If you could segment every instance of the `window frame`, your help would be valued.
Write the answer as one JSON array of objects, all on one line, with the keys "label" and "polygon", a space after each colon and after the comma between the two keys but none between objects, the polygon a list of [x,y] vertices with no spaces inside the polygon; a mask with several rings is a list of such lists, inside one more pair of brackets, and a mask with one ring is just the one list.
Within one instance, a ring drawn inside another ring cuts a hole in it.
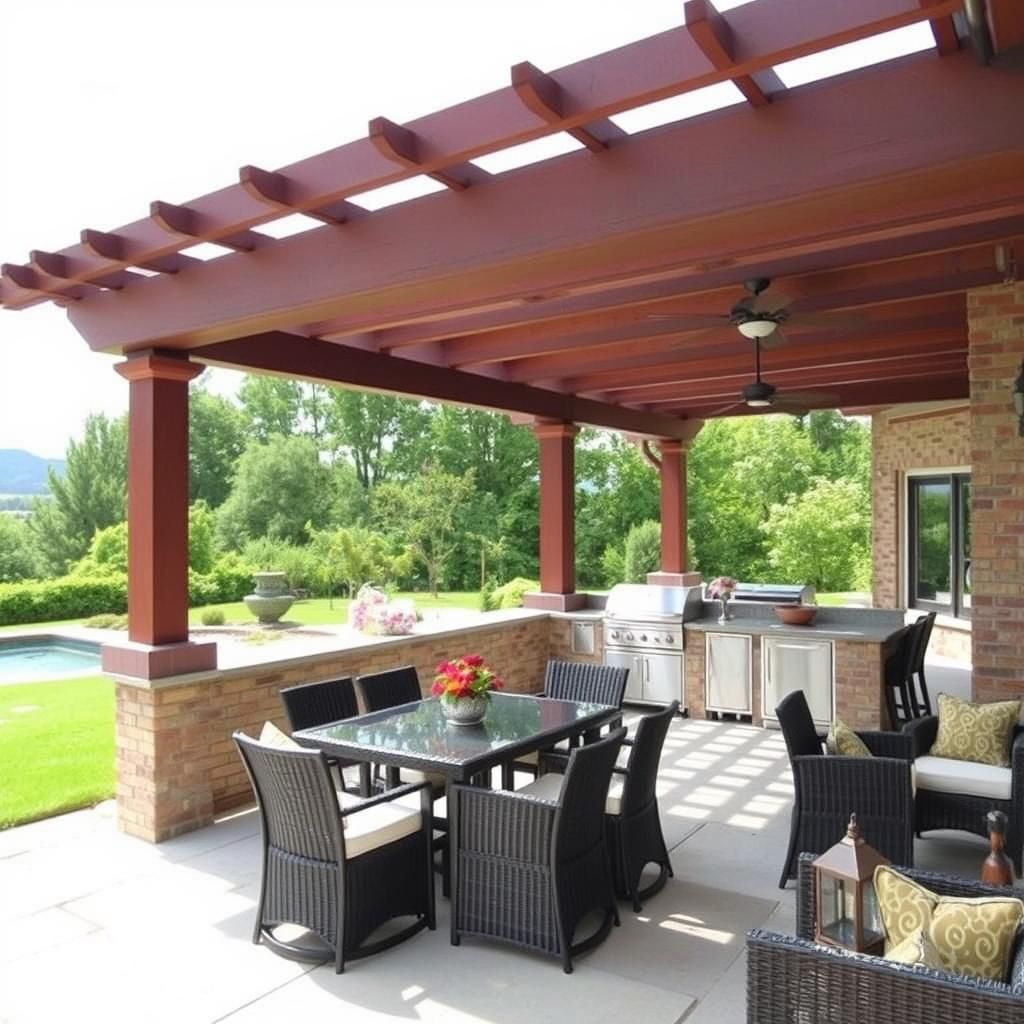
[{"label": "window frame", "polygon": [[[906,581],[907,606],[967,621],[971,619],[971,606],[964,603],[964,584],[963,573],[965,532],[964,503],[964,488],[971,486],[971,469],[950,470],[924,471],[907,474],[906,505],[907,510]],[[917,527],[918,493],[920,487],[935,484],[948,484],[950,489],[950,514],[949,529],[951,562],[949,572],[951,600],[949,604],[917,597],[918,545]]]}]

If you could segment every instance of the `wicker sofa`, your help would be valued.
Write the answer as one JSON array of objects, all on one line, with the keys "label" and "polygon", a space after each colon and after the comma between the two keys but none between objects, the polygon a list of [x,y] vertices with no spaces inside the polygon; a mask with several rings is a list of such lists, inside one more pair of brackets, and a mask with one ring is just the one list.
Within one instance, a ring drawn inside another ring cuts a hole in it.
[{"label": "wicker sofa", "polygon": [[[850,953],[814,943],[815,892],[812,854],[802,854],[799,859],[797,894],[797,937],[756,930],[747,935],[747,1023],[752,1024],[877,1024],[962,1024],[973,1020],[987,1024],[1020,1024],[1024,1019],[1024,939],[1018,936],[1009,983],[998,983],[917,967],[906,967],[881,958]],[[965,879],[909,869],[900,869],[933,891],[948,895],[970,897],[1008,894],[1008,890]]]}]

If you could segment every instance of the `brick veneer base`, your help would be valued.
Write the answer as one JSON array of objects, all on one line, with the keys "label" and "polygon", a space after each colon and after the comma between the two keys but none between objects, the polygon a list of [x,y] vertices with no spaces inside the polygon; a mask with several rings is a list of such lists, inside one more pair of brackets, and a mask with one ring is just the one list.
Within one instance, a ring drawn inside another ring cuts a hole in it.
[{"label": "brick veneer base", "polygon": [[119,680],[116,689],[117,802],[121,829],[151,841],[160,841],[211,824],[215,815],[252,801],[251,788],[230,735],[236,728],[256,736],[266,719],[285,727],[279,692],[283,687],[332,678],[369,673],[404,664],[415,664],[423,686],[428,687],[438,661],[476,649],[501,670],[511,693],[538,690],[550,649],[551,620],[544,616],[498,623],[491,629],[477,629],[464,639],[450,633],[414,639],[396,647],[386,645],[315,655],[299,664],[269,665],[226,671],[205,679],[144,687]]}]

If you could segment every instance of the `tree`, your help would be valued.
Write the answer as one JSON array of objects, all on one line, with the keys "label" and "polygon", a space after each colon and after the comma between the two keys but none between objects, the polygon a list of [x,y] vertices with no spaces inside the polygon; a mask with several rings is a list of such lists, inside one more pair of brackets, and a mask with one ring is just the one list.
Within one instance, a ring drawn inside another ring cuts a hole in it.
[{"label": "tree", "polygon": [[189,458],[190,500],[203,500],[212,508],[217,508],[225,501],[229,492],[236,464],[245,446],[246,430],[246,419],[241,410],[226,398],[208,393],[200,384],[191,389],[189,411]]},{"label": "tree", "polygon": [[189,566],[195,573],[206,574],[212,571],[216,558],[215,527],[215,518],[205,501],[198,501],[191,504],[188,511],[188,528]]},{"label": "tree", "polygon": [[306,523],[318,529],[326,524],[333,496],[330,469],[322,465],[316,447],[310,438],[274,436],[265,444],[251,443],[239,459],[230,495],[217,513],[217,535],[224,548],[239,550],[247,541],[266,536],[293,543],[305,543],[309,540]]},{"label": "tree", "polygon": [[851,590],[869,555],[870,508],[866,489],[860,482],[847,480],[831,481],[820,477],[809,490],[772,507],[763,529],[768,541],[768,559],[780,582],[811,583],[821,592]]},{"label": "tree", "polygon": [[337,586],[342,583],[347,589],[349,595],[353,597],[364,583],[385,584],[410,570],[411,555],[406,551],[395,556],[389,549],[388,540],[384,535],[365,528],[357,527],[318,531],[310,530],[319,578],[332,600]]},{"label": "tree", "polygon": [[68,442],[64,476],[59,476],[51,469],[49,473],[50,498],[36,500],[29,523],[43,567],[51,575],[63,575],[70,563],[79,559],[85,554],[96,531],[125,520],[127,464],[127,425],[125,417],[111,418],[97,414],[87,417],[82,440]]},{"label": "tree", "polygon": [[266,443],[274,436],[290,436],[298,431],[303,396],[300,382],[262,375],[246,375],[238,394],[250,434],[261,442]]},{"label": "tree", "polygon": [[646,581],[647,574],[658,570],[660,565],[660,523],[655,520],[646,520],[631,528],[625,539],[623,571],[626,582],[642,583]]},{"label": "tree", "polygon": [[30,531],[25,520],[12,515],[0,514],[0,583],[17,581],[32,578],[38,574],[39,562]]},{"label": "tree", "polygon": [[393,454],[403,427],[410,422],[410,406],[419,404],[387,395],[362,392],[341,388],[329,391],[330,407],[328,417],[335,449],[343,452],[351,459],[360,482],[365,490],[388,479],[394,458]]},{"label": "tree", "polygon": [[449,561],[458,544],[458,530],[460,515],[472,501],[476,491],[473,470],[458,476],[445,472],[431,463],[412,481],[405,485],[383,484],[375,488],[372,497],[372,508],[375,521],[400,543],[407,544],[413,555],[426,569],[430,593],[436,597],[440,580],[444,579]]}]

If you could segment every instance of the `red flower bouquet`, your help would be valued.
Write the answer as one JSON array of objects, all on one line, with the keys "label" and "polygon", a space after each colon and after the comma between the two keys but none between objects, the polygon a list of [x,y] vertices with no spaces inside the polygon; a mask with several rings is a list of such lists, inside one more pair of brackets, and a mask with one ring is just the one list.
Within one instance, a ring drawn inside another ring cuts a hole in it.
[{"label": "red flower bouquet", "polygon": [[485,698],[490,691],[503,689],[503,680],[484,661],[480,654],[468,654],[452,661],[441,662],[437,667],[437,672],[432,687],[432,693],[446,701],[450,701],[468,698]]}]

